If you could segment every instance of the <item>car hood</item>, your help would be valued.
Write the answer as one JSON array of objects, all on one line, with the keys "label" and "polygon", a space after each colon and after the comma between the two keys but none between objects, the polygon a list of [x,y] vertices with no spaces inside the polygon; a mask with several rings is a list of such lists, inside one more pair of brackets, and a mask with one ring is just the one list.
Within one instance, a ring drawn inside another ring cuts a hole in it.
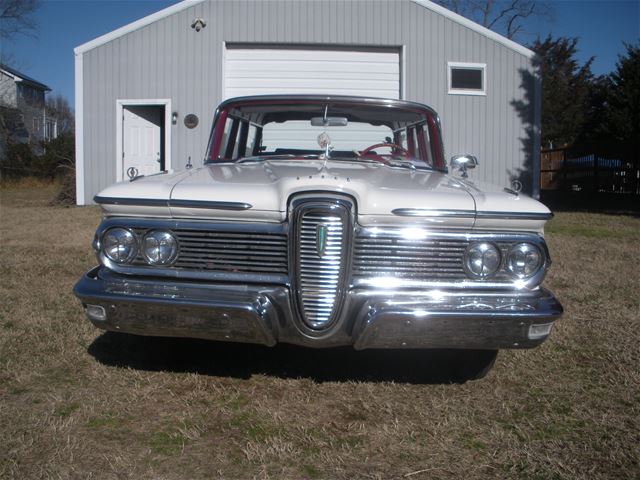
[{"label": "car hood", "polygon": [[[406,223],[408,216],[415,223],[444,224],[448,226],[471,227],[475,224],[477,210],[492,212],[505,211],[549,212],[545,207],[529,197],[508,194],[496,187],[465,182],[439,171],[430,171],[391,166],[376,162],[311,159],[270,159],[256,162],[212,164],[196,169],[169,175],[157,175],[117,184],[101,192],[97,201],[113,214],[129,214],[136,210],[136,198],[149,215],[166,216],[168,208],[171,216],[178,218],[231,218],[249,221],[283,221],[286,217],[289,198],[295,194],[305,192],[333,192],[345,194],[355,199],[360,224]],[[128,199],[123,202],[113,201],[108,205],[99,199]]]}]

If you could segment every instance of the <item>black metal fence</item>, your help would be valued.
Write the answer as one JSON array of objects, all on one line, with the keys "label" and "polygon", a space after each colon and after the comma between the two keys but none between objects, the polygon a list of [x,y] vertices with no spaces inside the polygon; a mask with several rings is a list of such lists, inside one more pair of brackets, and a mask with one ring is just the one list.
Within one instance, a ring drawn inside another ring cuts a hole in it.
[{"label": "black metal fence", "polygon": [[566,149],[541,150],[541,190],[554,190],[614,193],[640,195],[640,165],[636,154],[633,159],[615,158],[593,153],[585,155],[578,155]]}]

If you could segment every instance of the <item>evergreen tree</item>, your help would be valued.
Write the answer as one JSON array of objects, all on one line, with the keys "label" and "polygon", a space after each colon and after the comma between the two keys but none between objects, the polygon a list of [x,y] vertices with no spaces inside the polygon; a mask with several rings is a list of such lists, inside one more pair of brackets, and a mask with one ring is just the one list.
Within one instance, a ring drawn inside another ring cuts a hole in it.
[{"label": "evergreen tree", "polygon": [[548,36],[544,41],[538,39],[531,47],[538,55],[538,59],[542,80],[542,113],[541,138],[543,147],[569,145],[573,144],[582,131],[587,118],[590,90],[593,79],[591,71],[592,57],[582,67],[576,59],[578,38],[554,38]]},{"label": "evergreen tree", "polygon": [[629,142],[637,147],[640,141],[640,43],[636,46],[625,44],[627,54],[620,56],[616,65],[616,70],[610,74],[609,116],[608,123],[610,134],[617,140],[625,143]]}]

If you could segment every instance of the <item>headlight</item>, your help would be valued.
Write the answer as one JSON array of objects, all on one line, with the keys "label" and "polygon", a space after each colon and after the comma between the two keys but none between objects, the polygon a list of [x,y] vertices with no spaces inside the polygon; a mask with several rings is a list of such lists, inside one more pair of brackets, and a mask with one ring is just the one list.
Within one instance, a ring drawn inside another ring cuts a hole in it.
[{"label": "headlight", "polygon": [[500,252],[496,246],[487,242],[478,242],[470,245],[467,249],[464,256],[464,267],[466,272],[471,276],[477,278],[484,278],[493,275],[499,269],[501,262],[501,256]]},{"label": "headlight", "polygon": [[178,252],[178,244],[176,239],[170,232],[164,231],[151,231],[145,235],[142,241],[142,252],[144,257],[149,264],[156,265],[168,265],[174,261]]},{"label": "headlight", "polygon": [[539,271],[543,264],[543,257],[539,248],[533,244],[527,243],[520,243],[511,247],[507,259],[507,270],[515,277],[521,279],[529,278],[533,276]]},{"label": "headlight", "polygon": [[107,230],[103,236],[102,245],[102,249],[105,256],[116,263],[122,264],[131,262],[136,256],[138,251],[138,247],[136,239],[133,233],[127,229],[118,227]]}]

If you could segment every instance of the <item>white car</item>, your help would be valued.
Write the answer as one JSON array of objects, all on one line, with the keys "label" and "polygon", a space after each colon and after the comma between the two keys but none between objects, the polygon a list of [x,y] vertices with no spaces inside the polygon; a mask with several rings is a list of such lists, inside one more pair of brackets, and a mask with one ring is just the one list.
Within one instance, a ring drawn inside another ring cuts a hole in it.
[{"label": "white car", "polygon": [[491,366],[498,349],[535,347],[545,340],[563,309],[554,296],[540,285],[551,263],[542,228],[552,214],[544,205],[513,190],[474,183],[467,178],[467,170],[478,164],[473,156],[455,156],[449,173],[444,159],[439,119],[434,111],[425,105],[404,101],[353,97],[292,95],[248,97],[227,100],[217,108],[204,167],[137,178],[110,186],[94,198],[104,212],[94,243],[100,265],[87,273],[74,287],[90,321],[101,329],[145,335],[192,337],[269,345],[283,342],[312,347],[459,349],[467,361],[469,378],[483,376]]}]

